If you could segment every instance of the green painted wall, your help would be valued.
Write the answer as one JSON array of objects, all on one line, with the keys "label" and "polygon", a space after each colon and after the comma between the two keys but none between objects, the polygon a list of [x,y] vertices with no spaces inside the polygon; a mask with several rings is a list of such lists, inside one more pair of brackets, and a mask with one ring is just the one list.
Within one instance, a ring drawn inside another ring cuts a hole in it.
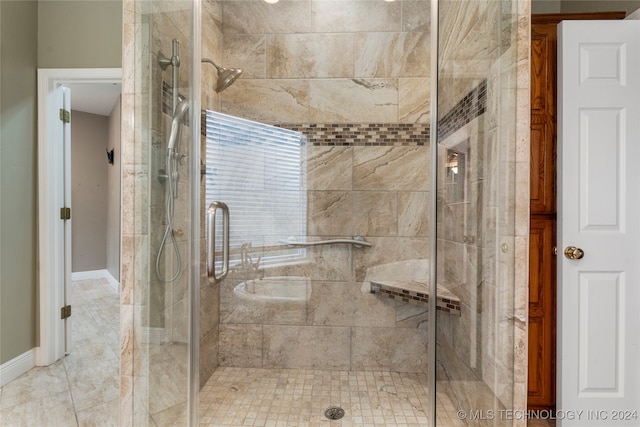
[{"label": "green painted wall", "polygon": [[36,101],[37,69],[37,19],[38,5],[36,1],[0,1],[1,12],[0,33],[0,111],[1,115],[0,150],[0,363],[4,363],[36,346],[37,219],[37,106]]},{"label": "green painted wall", "polygon": [[0,365],[38,346],[37,289],[38,283],[37,206],[37,68],[121,68],[122,0],[88,1],[22,0],[18,1],[0,0],[0,241]]},{"label": "green painted wall", "polygon": [[38,67],[43,68],[121,68],[122,47],[122,0],[66,1],[44,0],[39,2],[38,13]]}]

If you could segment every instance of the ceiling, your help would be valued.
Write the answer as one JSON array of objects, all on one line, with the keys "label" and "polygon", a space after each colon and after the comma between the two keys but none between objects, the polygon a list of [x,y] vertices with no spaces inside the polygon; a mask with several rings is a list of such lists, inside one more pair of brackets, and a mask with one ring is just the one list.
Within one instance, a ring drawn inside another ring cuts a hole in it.
[{"label": "ceiling", "polygon": [[122,88],[120,83],[74,83],[70,84],[65,84],[70,88],[71,96],[71,109],[74,110],[105,116],[109,116],[113,108],[121,93]]}]

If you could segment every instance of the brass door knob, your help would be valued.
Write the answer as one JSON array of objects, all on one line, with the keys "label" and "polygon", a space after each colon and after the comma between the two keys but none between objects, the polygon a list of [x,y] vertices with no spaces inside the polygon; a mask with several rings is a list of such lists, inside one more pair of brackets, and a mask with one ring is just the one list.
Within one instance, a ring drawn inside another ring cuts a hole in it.
[{"label": "brass door knob", "polygon": [[565,257],[569,259],[576,260],[583,258],[584,254],[583,250],[574,246],[569,246],[565,248],[564,253]]}]

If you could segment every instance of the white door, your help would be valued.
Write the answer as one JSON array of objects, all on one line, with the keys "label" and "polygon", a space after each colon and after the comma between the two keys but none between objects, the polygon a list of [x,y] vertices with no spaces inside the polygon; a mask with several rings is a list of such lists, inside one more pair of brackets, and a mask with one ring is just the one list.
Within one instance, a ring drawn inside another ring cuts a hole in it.
[{"label": "white door", "polygon": [[[56,141],[62,148],[62,160],[61,171],[63,176],[62,185],[62,207],[71,208],[71,108],[71,93],[68,87],[61,85],[59,88],[60,95],[59,99],[61,111],[68,112],[67,118],[60,117],[58,122],[59,126]],[[72,217],[62,222],[64,228],[62,241],[63,245],[64,260],[63,271],[63,290],[62,300],[65,307],[71,307],[71,301],[72,243]],[[71,329],[72,317],[67,317],[63,320],[64,324],[64,329],[63,333],[65,354],[70,354],[72,346],[72,336]]]},{"label": "white door", "polygon": [[[61,163],[56,167],[62,178],[59,182],[61,186],[58,201],[60,208],[71,208],[71,92],[67,86],[61,85],[57,88],[56,101],[60,117],[56,120],[54,144],[59,147],[60,156],[57,160]],[[60,281],[59,295],[59,299],[61,307],[71,306],[71,218],[64,220],[61,213],[60,224],[61,232],[60,247],[62,264]],[[57,335],[62,340],[59,348],[65,351],[57,356],[61,357],[71,352],[71,317],[66,317],[60,324],[61,329]],[[61,312],[59,317],[63,317]]]},{"label": "white door", "polygon": [[558,34],[559,93],[558,148],[558,391],[558,426],[640,426],[640,183],[640,21],[567,21],[560,24]]}]

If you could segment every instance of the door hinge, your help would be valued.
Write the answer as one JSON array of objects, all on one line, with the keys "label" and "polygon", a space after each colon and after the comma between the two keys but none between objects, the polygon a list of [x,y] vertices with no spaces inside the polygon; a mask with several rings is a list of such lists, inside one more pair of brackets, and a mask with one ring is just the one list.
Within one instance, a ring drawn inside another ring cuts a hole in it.
[{"label": "door hinge", "polygon": [[60,120],[65,123],[70,123],[70,111],[62,109],[59,110]]},{"label": "door hinge", "polygon": [[61,308],[61,319],[66,319],[70,317],[71,317],[71,305],[68,305]]},{"label": "door hinge", "polygon": [[60,209],[60,219],[65,220],[70,220],[71,218],[71,212],[70,208],[64,207]]}]

